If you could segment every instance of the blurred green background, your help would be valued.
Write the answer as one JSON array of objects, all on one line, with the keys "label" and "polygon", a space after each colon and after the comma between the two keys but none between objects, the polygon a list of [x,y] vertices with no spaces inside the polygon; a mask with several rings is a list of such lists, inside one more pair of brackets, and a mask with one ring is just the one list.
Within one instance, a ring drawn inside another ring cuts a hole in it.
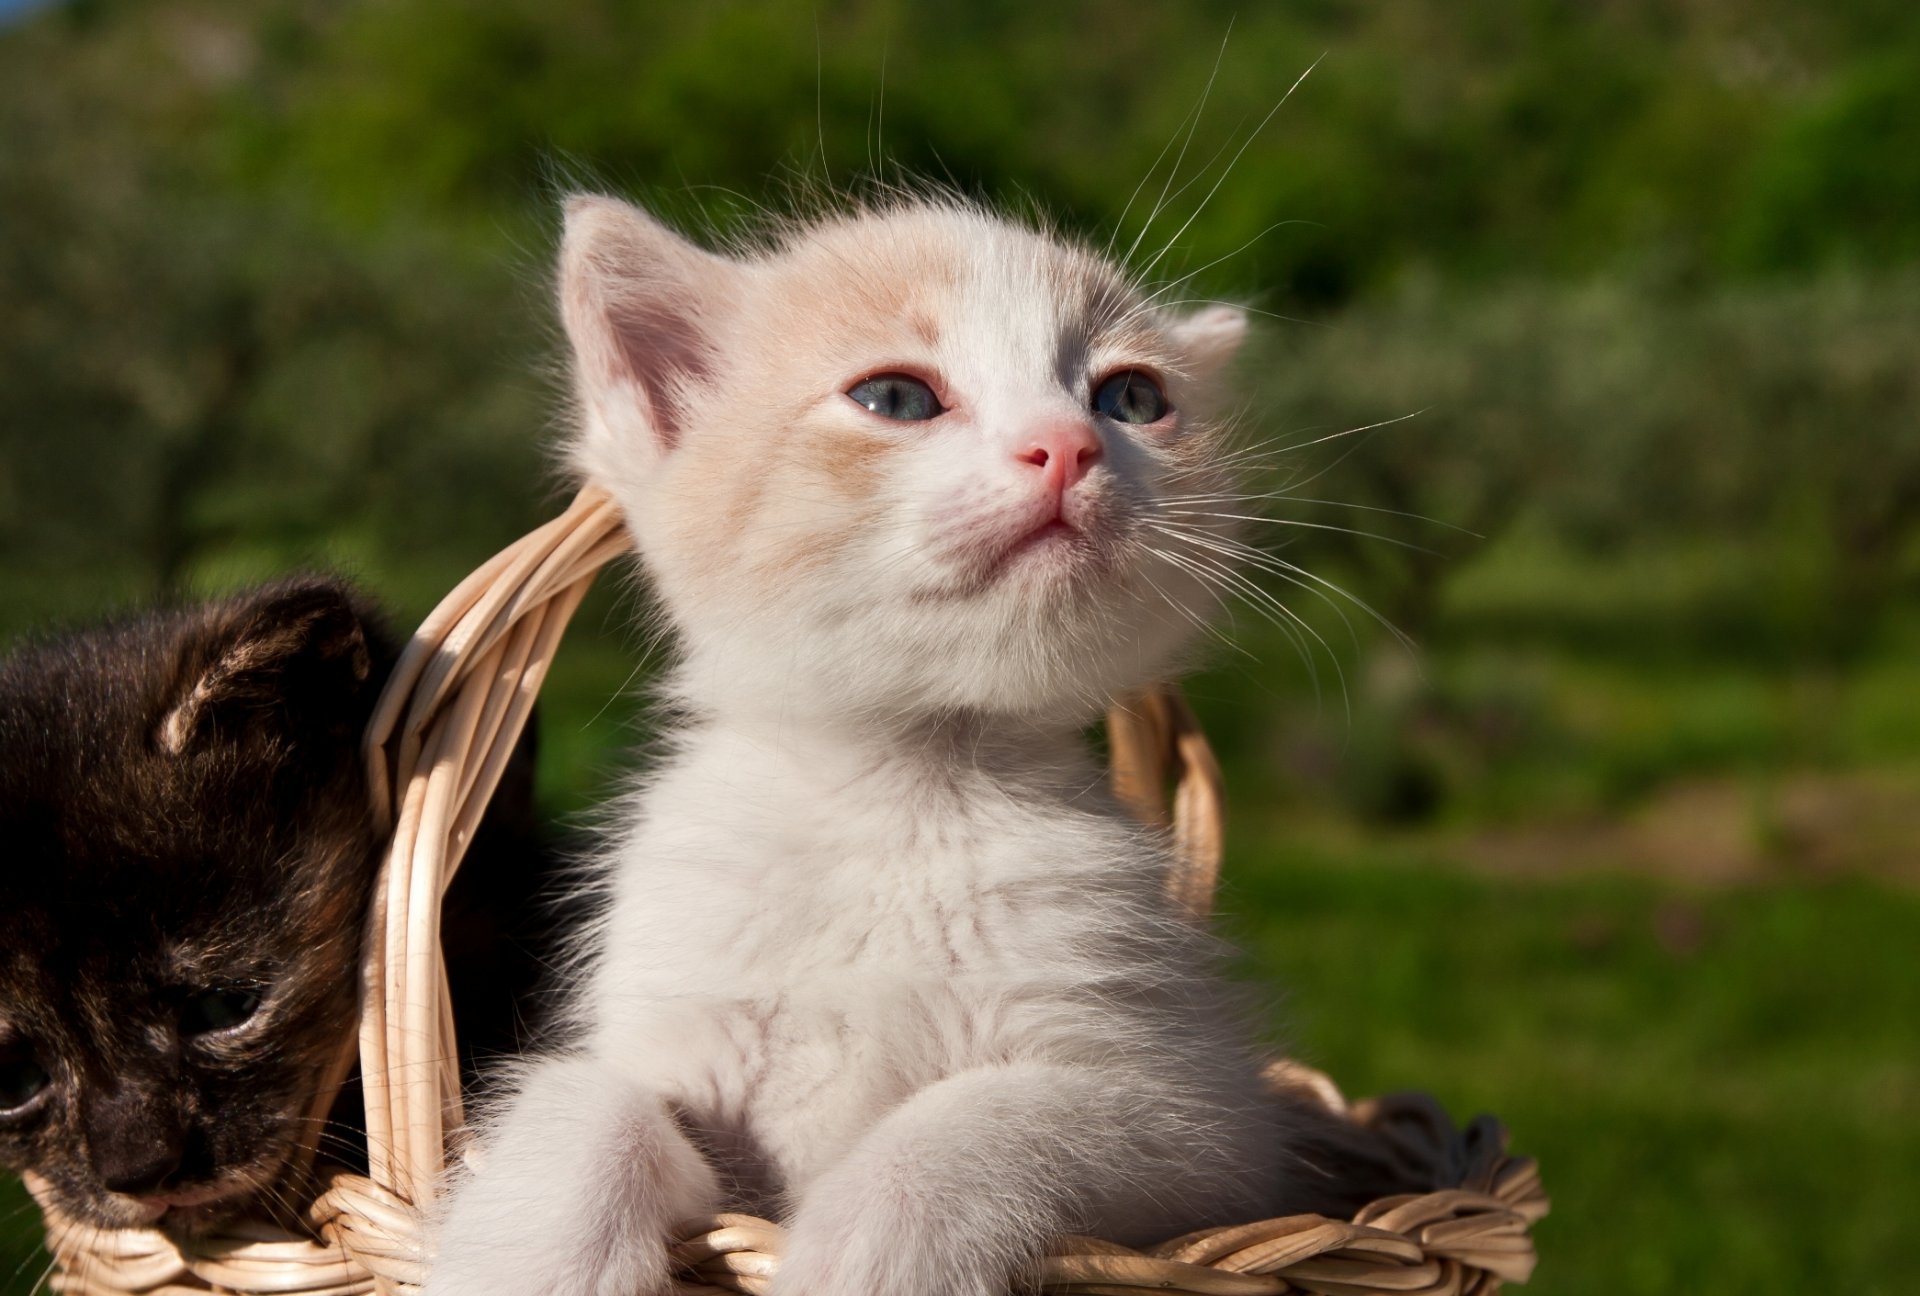
[{"label": "blurred green background", "polygon": [[[1891,0],[1142,3],[620,5],[601,0],[70,1],[11,15],[0,48],[0,634],[321,562],[361,575],[409,623],[476,562],[556,507],[550,461],[558,351],[546,299],[557,194],[573,183],[618,188],[691,225],[729,227],[794,190],[904,172],[943,180],[1163,260],[1156,271],[1268,311],[1246,372],[1250,418],[1278,452],[1263,468],[1271,548],[1342,590],[1267,584],[1305,624],[1289,634],[1247,606],[1190,690],[1226,758],[1237,816],[1223,909],[1253,977],[1287,988],[1293,1045],[1356,1093],[1423,1086],[1460,1113],[1495,1110],[1543,1165],[1557,1211],[1540,1228],[1539,1293],[1920,1292],[1910,1226],[1920,1188],[1920,14]],[[635,727],[638,647],[628,607],[609,588],[589,603],[547,690],[544,797],[563,814],[601,796]],[[0,1189],[0,1291],[32,1288],[36,1227],[14,1184]],[[1314,60],[1319,66],[1262,131],[1254,128]],[[1402,649],[1361,600],[1418,644]]]}]

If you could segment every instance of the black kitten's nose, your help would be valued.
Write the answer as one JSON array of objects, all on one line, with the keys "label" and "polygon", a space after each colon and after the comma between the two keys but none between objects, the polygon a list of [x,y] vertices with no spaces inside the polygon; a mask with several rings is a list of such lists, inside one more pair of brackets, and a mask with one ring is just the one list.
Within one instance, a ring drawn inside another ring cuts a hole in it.
[{"label": "black kitten's nose", "polygon": [[181,1167],[186,1137],[175,1114],[124,1091],[102,1097],[90,1104],[86,1120],[93,1166],[103,1186],[111,1192],[139,1196],[157,1191]]},{"label": "black kitten's nose", "polygon": [[111,1192],[139,1196],[157,1191],[180,1166],[182,1156],[177,1148],[154,1147],[124,1160],[100,1161],[99,1170],[102,1185]]}]

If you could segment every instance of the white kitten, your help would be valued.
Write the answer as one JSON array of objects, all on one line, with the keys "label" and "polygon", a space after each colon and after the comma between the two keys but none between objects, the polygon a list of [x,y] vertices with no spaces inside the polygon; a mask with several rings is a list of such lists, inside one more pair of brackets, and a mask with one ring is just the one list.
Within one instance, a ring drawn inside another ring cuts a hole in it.
[{"label": "white kitten", "polygon": [[1231,308],[1179,316],[1157,307],[1113,265],[1082,249],[961,205],[909,202],[796,228],[769,246],[713,255],[617,201],[578,197],[569,206],[560,287],[583,413],[574,462],[617,495],[681,652],[671,696],[685,714],[667,758],[631,795],[603,865],[611,898],[576,1003],[576,1045],[527,1066],[509,1103],[484,1131],[482,1170],[455,1185],[439,1235],[432,1296],[657,1293],[669,1282],[666,1243],[676,1222],[731,1205],[778,1215],[792,1230],[774,1291],[785,1296],[996,1294],[1061,1231],[1144,1241],[1271,1212],[1284,1195],[1289,1145],[1205,936],[1162,902],[1167,842],[1135,826],[1111,798],[1079,735],[1117,693],[1166,674],[1215,603],[1210,589],[1154,547],[1152,522],[1173,497],[1221,492],[1218,379],[1246,327]]}]

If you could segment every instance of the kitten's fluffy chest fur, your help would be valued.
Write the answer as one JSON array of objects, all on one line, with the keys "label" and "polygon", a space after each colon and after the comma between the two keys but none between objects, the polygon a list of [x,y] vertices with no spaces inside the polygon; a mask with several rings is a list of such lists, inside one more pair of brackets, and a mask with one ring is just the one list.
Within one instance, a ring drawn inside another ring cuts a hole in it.
[{"label": "kitten's fluffy chest fur", "polygon": [[1205,943],[1165,915],[1157,890],[1168,865],[1159,839],[1122,820],[1090,762],[1059,737],[1040,740],[1038,751],[962,733],[877,738],[714,723],[698,730],[636,800],[636,832],[619,847],[613,905],[591,990],[593,1049],[674,1073],[672,1087],[691,1127],[743,1143],[733,1151],[741,1195],[756,1199],[808,1178],[840,1157],[875,1115],[943,1075],[1030,1056],[1097,1065],[1118,1038],[1159,1013],[1169,974],[1191,977],[1205,960]]},{"label": "kitten's fluffy chest fur", "polygon": [[1040,756],[954,734],[902,738],[806,733],[714,723],[697,731],[637,799],[636,834],[620,850],[619,905],[641,928],[610,932],[608,959],[675,985],[676,949],[727,950],[726,965],[694,971],[691,984],[712,987],[714,975],[740,977],[728,992],[881,971],[931,977],[1007,975],[1045,950],[1081,944],[1094,889],[1126,891],[1163,868],[1157,843],[1119,818],[1092,764],[1057,740]]}]

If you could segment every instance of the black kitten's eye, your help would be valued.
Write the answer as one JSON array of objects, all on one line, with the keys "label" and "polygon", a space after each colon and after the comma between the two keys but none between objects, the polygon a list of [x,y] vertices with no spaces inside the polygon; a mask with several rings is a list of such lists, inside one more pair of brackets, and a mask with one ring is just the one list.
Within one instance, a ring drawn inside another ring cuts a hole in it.
[{"label": "black kitten's eye", "polygon": [[873,413],[886,418],[903,421],[924,421],[933,419],[945,411],[930,386],[922,380],[903,374],[883,374],[863,381],[847,391],[847,396]]},{"label": "black kitten's eye", "polygon": [[182,1006],[180,1014],[180,1029],[186,1035],[200,1035],[230,1030],[248,1021],[260,1005],[262,995],[253,989],[229,988],[199,992],[189,997]]},{"label": "black kitten's eye", "polygon": [[0,1115],[23,1108],[47,1088],[51,1078],[31,1055],[0,1053]]},{"label": "black kitten's eye", "polygon": [[1158,421],[1169,412],[1170,407],[1163,391],[1153,378],[1139,371],[1124,371],[1108,377],[1095,392],[1092,403],[1094,411],[1121,422],[1135,424],[1150,424]]}]

